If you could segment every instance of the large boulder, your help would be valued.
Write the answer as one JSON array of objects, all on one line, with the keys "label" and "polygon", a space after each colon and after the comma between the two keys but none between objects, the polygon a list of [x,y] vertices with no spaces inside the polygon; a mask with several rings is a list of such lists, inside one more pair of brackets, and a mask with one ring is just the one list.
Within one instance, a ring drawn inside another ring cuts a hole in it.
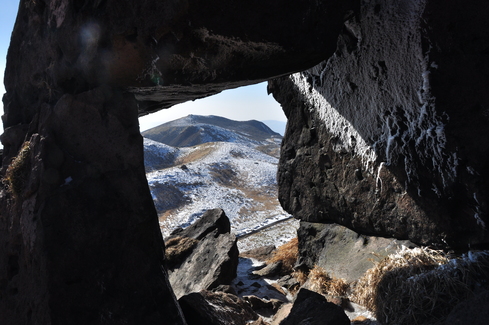
[{"label": "large boulder", "polygon": [[316,266],[320,267],[332,276],[345,279],[349,282],[358,280],[367,270],[371,268],[379,261],[383,258],[400,250],[402,246],[411,247],[416,245],[406,240],[402,241],[396,239],[361,235],[341,225],[316,223],[301,222],[298,232],[299,246],[299,256],[296,267],[310,269]]},{"label": "large boulder", "polygon": [[259,317],[253,310],[248,303],[232,294],[221,292],[203,291],[191,293],[180,298],[179,302],[185,316],[188,325],[243,325],[248,324]]},{"label": "large boulder", "polygon": [[489,243],[488,213],[489,183],[489,135],[487,131],[489,95],[486,88],[489,72],[487,53],[489,46],[488,22],[489,4],[474,0],[463,2],[456,1],[416,0],[399,1],[380,0],[362,2],[360,13],[349,18],[339,39],[336,53],[330,58],[311,69],[269,82],[269,89],[281,104],[288,117],[288,124],[283,143],[278,175],[280,201],[287,211],[303,221],[338,223],[365,234],[411,240],[418,244],[447,247],[472,247]]},{"label": "large boulder", "polygon": [[[230,233],[229,221],[223,210],[219,209],[214,209],[207,212],[195,223],[185,229],[177,232],[183,238],[192,238],[194,242],[187,251],[179,263],[172,263],[169,272],[169,280],[177,299],[189,293],[213,289],[220,285],[230,284],[236,276],[239,257],[239,252],[237,246],[237,239],[235,235]],[[179,244],[184,245],[185,241],[180,239]],[[185,243],[185,247],[189,246]]]},{"label": "large boulder", "polygon": [[138,127],[136,104],[132,96],[115,91],[108,87],[100,87],[75,95],[65,95],[54,106],[44,105],[35,123],[39,130],[28,137],[21,151],[7,173],[9,188],[2,190],[0,229],[0,313],[4,324],[105,324],[110,323],[153,324],[163,320],[168,324],[184,324],[182,314],[169,286],[164,263],[164,244],[158,226],[157,217],[146,180],[143,163],[142,140]]}]

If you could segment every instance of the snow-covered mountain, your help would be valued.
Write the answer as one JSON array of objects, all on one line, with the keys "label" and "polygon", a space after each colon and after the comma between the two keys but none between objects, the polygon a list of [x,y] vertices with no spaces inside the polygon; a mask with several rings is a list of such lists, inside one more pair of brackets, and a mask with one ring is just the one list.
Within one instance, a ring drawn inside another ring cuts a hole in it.
[{"label": "snow-covered mountain", "polygon": [[[254,139],[247,136],[247,128],[242,126],[237,131],[210,124],[202,123],[202,119],[194,115],[190,118],[198,121],[198,128],[209,130],[214,126],[213,138],[225,138],[230,140],[199,143],[192,146],[177,148],[144,138],[145,160],[148,182],[158,212],[161,229],[165,238],[176,227],[189,225],[202,215],[207,209],[222,208],[230,219],[234,233],[241,237],[249,233],[290,217],[281,207],[278,201],[276,176],[278,160],[277,156],[282,138],[272,131],[269,137],[260,139],[254,135]],[[295,236],[294,227],[289,230],[282,230],[279,243]],[[270,238],[276,244],[278,238]],[[186,130],[193,125],[187,125]],[[201,142],[206,139],[201,136]],[[188,117],[183,119],[187,123]]]},{"label": "snow-covered mountain", "polygon": [[216,142],[218,141],[248,144],[250,142],[256,144],[264,142],[271,138],[277,138],[282,139],[281,135],[271,130],[268,126],[261,122],[255,120],[245,121],[236,121],[217,116],[210,116],[188,115],[188,116],[169,122],[148,130],[142,133],[144,137],[156,141],[175,147],[187,147],[209,142]]}]

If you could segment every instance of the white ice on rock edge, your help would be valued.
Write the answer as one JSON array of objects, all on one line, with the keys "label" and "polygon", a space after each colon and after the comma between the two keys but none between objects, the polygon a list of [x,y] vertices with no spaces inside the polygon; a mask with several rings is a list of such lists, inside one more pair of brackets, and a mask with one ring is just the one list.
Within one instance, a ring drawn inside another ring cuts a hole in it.
[{"label": "white ice on rock edge", "polygon": [[[326,100],[324,96],[315,89],[311,87],[307,79],[307,76],[302,73],[296,73],[290,76],[290,77],[299,90],[309,102],[311,107],[317,108],[317,113],[321,120],[332,135],[340,139],[339,143],[342,148],[335,148],[336,152],[342,149],[350,150],[362,158],[363,163],[368,171],[373,172],[374,164],[377,159],[377,155],[371,147],[362,137],[351,123],[344,117]],[[352,143],[352,139],[355,139],[355,143]]]},{"label": "white ice on rock edge", "polygon": [[[408,182],[416,186],[417,173],[415,160],[421,160],[423,165],[430,166],[433,172],[439,175],[442,180],[443,187],[447,187],[450,180],[454,180],[457,176],[458,158],[456,152],[447,152],[446,147],[445,124],[449,119],[447,115],[437,113],[435,107],[435,99],[431,93],[429,77],[430,73],[429,69],[437,66],[433,63],[429,64],[429,58],[425,57],[418,63],[420,71],[419,80],[418,103],[413,106],[412,102],[401,99],[405,121],[396,120],[396,116],[390,114],[383,118],[382,128],[376,131],[370,131],[375,138],[375,142],[369,144],[351,122],[337,111],[321,92],[320,88],[312,87],[309,82],[311,74],[317,76],[322,74],[320,64],[306,72],[295,73],[290,77],[307,103],[311,110],[311,114],[316,117],[319,123],[323,123],[333,137],[337,139],[332,149],[338,152],[345,151],[352,152],[360,157],[366,170],[373,174],[384,165],[388,166],[396,161],[397,157],[401,155],[405,157],[404,163]],[[410,152],[409,140],[415,139],[415,147],[414,152]],[[441,189],[433,186],[432,190],[441,197]],[[401,132],[400,123],[404,123],[407,128]],[[382,153],[377,152],[378,148],[384,148]],[[395,101],[400,99],[393,99],[393,106],[396,106]],[[363,117],[354,115],[358,120]],[[367,126],[356,121],[360,125]]]},{"label": "white ice on rock edge", "polygon": [[[272,210],[264,208],[263,204],[248,196],[246,192],[265,192],[276,199],[276,176],[278,159],[254,149],[252,144],[248,145],[225,142],[213,142],[194,147],[180,148],[171,152],[177,154],[177,159],[183,159],[204,148],[207,152],[204,157],[185,163],[187,168],[182,168],[181,164],[146,174],[154,201],[157,200],[156,189],[162,186],[176,187],[183,194],[187,201],[185,205],[173,211],[170,216],[159,222],[164,237],[168,236],[171,231],[177,227],[185,227],[195,222],[207,209],[222,208],[231,221],[232,231],[239,237],[278,221],[290,218],[290,215],[285,212],[278,203],[272,206]],[[221,170],[231,170],[238,182],[228,186],[215,179],[215,173]],[[152,146],[153,150],[161,149],[162,156],[168,154],[168,146]],[[253,211],[243,215],[246,210]]]},{"label": "white ice on rock edge", "polygon": [[[427,39],[422,35],[423,30],[419,28],[422,22],[426,1],[412,1],[401,11],[398,4],[386,4],[384,12],[396,13],[380,21],[377,16],[370,16],[368,11],[358,24],[349,22],[345,23],[351,32],[359,39],[358,46],[359,55],[344,59],[334,56],[326,63],[321,63],[306,71],[289,76],[311,111],[314,123],[321,123],[336,140],[333,145],[333,150],[352,152],[362,160],[366,170],[374,176],[380,164],[399,164],[404,166],[407,179],[406,186],[417,188],[420,194],[418,169],[421,164],[429,169],[441,182],[430,189],[439,196],[443,196],[445,190],[456,177],[459,163],[456,151],[448,151],[445,127],[449,120],[449,116],[436,107],[435,99],[431,89],[431,71],[438,69],[438,65],[432,61],[429,48],[435,44],[420,45]],[[385,67],[387,82],[377,90],[362,86],[367,82],[371,82],[371,76],[361,71],[363,67],[376,67],[378,54],[373,52],[379,40],[375,33],[381,33],[383,41],[387,43],[395,33],[388,33],[392,29],[398,28],[401,19],[404,33],[383,48],[386,61],[381,61]],[[347,91],[350,81],[358,85],[358,89],[354,94]],[[401,53],[407,65],[400,65],[394,60]],[[358,102],[362,102],[361,107],[357,107]],[[343,106],[336,108],[334,103]]]}]

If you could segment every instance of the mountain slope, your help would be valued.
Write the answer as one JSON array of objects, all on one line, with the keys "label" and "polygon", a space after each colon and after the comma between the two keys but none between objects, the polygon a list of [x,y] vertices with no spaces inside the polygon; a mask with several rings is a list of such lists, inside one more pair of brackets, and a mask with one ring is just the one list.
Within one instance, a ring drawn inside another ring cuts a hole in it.
[{"label": "mountain slope", "polygon": [[209,116],[189,115],[189,116],[172,121],[146,131],[142,133],[144,137],[175,147],[187,147],[209,142],[213,142],[222,141],[227,142],[246,143],[251,142],[257,144],[266,141],[271,138],[282,139],[281,135],[273,131],[263,123],[255,120],[247,121],[235,121],[216,116]]},{"label": "mountain slope", "polygon": [[[145,162],[148,182],[159,217],[160,225],[164,238],[176,227],[185,227],[195,221],[208,209],[222,208],[230,218],[233,232],[239,236],[244,236],[278,221],[289,219],[290,215],[283,210],[278,201],[276,176],[281,138],[271,131],[271,137],[257,141],[214,125],[214,138],[229,138],[232,142],[208,142],[187,147],[176,148],[144,138],[145,154]],[[296,220],[288,222],[288,227],[281,227],[280,235],[268,237],[266,244],[278,244],[295,236]],[[170,124],[174,126],[179,123],[185,126],[179,135],[174,127],[174,138],[185,135],[192,137],[192,125],[186,125],[188,119],[182,123],[182,119]],[[244,243],[248,238],[241,241],[240,248],[251,248]],[[198,128],[204,127],[201,123]]]}]

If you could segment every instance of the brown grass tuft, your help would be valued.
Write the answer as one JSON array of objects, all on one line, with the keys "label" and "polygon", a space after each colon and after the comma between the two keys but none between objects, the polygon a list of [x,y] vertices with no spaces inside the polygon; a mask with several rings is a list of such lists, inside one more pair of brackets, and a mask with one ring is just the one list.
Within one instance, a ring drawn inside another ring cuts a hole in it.
[{"label": "brown grass tuft", "polygon": [[403,248],[400,252],[386,257],[364,275],[358,282],[352,295],[351,300],[365,306],[376,314],[377,319],[383,324],[419,324],[432,324],[443,320],[457,303],[465,299],[471,294],[472,288],[478,281],[489,276],[489,253],[473,254],[457,259],[449,260],[445,253],[425,248],[419,248],[411,249]]},{"label": "brown grass tuft", "polygon": [[424,270],[432,269],[436,266],[442,264],[446,264],[448,260],[443,253],[425,248],[420,248],[410,249],[404,248],[400,252],[388,256],[384,258],[375,266],[367,271],[363,277],[359,279],[353,292],[352,300],[364,306],[375,313],[377,307],[376,303],[377,295],[377,288],[385,275],[394,270],[403,270],[406,274],[415,274],[420,273]]},{"label": "brown grass tuft", "polygon": [[298,239],[299,238],[295,237],[287,243],[277,248],[273,255],[271,259],[266,262],[269,264],[281,261],[282,263],[282,269],[281,274],[288,274],[292,273],[295,264],[298,257]]},{"label": "brown grass tuft", "polygon": [[304,285],[308,278],[309,274],[309,270],[305,271],[305,270],[301,268],[302,269],[295,270],[292,274],[293,277],[297,279],[297,280],[301,286]]},{"label": "brown grass tuft", "polygon": [[166,248],[165,252],[166,262],[169,269],[173,269],[181,264],[191,253],[199,241],[195,239],[188,237],[176,237],[169,239],[166,243]]},{"label": "brown grass tuft", "polygon": [[20,196],[22,192],[27,181],[30,169],[30,142],[26,140],[23,144],[18,154],[12,161],[8,167],[5,176],[4,181],[8,189],[12,194],[16,198]]},{"label": "brown grass tuft", "polygon": [[310,283],[310,288],[314,291],[323,294],[334,296],[346,296],[349,286],[348,282],[343,279],[329,276],[329,274],[322,268],[316,265],[309,273],[308,279]]}]

